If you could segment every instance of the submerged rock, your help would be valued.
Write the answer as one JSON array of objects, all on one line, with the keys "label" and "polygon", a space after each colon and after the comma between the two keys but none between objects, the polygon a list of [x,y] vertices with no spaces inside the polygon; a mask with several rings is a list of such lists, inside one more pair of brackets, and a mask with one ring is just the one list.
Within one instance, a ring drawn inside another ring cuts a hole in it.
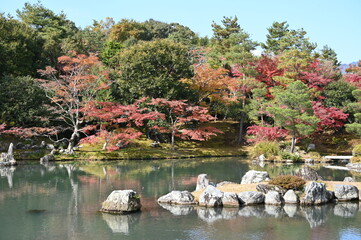
[{"label": "submerged rock", "polygon": [[200,206],[209,207],[215,207],[222,206],[222,204],[223,192],[217,189],[213,186],[212,185],[208,185],[207,187],[202,193],[199,198],[199,204]]},{"label": "submerged rock", "polygon": [[202,174],[198,175],[197,181],[196,190],[197,191],[201,190],[205,188],[209,185],[209,182],[207,174]]},{"label": "submerged rock", "polygon": [[241,184],[257,183],[265,181],[267,181],[271,178],[269,178],[269,174],[265,171],[260,171],[250,170],[242,177]]},{"label": "submerged rock", "polygon": [[121,214],[126,213],[140,211],[141,206],[139,194],[132,190],[114,190],[102,204],[102,207],[100,211],[104,212],[113,213],[117,213]]},{"label": "submerged rock", "polygon": [[359,197],[359,192],[357,187],[352,185],[335,184],[334,186],[335,196],[336,197],[338,201],[346,201],[357,200]]},{"label": "submerged rock", "polygon": [[330,202],[334,198],[333,193],[327,190],[326,189],[326,185],[323,183],[313,182],[311,182],[306,185],[305,192],[304,191],[305,196],[301,199],[301,204],[306,205],[316,205]]},{"label": "submerged rock", "polygon": [[263,204],[265,200],[265,195],[262,193],[255,191],[245,191],[247,192],[242,192],[238,194],[238,199],[239,197],[240,204],[244,205],[248,205]]},{"label": "submerged rock", "polygon": [[194,197],[190,192],[186,191],[173,191],[159,198],[158,197],[158,202],[161,203],[177,204],[182,205],[190,205],[195,204]]}]

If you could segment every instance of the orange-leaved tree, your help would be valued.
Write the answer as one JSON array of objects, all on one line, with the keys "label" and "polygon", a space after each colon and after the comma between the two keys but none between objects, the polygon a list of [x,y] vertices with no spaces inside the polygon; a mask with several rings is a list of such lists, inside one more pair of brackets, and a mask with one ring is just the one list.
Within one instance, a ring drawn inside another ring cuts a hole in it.
[{"label": "orange-leaved tree", "polygon": [[85,107],[90,102],[95,99],[100,90],[107,89],[110,83],[107,76],[107,72],[102,70],[101,63],[95,55],[90,55],[76,54],[76,52],[69,52],[69,56],[62,56],[58,58],[58,66],[55,68],[49,66],[44,69],[46,70],[37,70],[45,79],[37,79],[37,81],[41,87],[45,90],[47,96],[55,106],[55,110],[60,116],[62,121],[66,123],[71,128],[72,132],[66,153],[72,154],[74,150],[74,147],[79,139],[79,136],[86,112],[81,112],[80,109]]}]

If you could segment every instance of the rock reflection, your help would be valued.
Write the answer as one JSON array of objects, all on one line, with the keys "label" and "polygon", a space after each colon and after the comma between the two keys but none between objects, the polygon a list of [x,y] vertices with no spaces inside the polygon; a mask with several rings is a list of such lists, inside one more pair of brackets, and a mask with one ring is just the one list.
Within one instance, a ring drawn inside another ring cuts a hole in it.
[{"label": "rock reflection", "polygon": [[265,211],[268,215],[278,218],[282,216],[283,210],[282,206],[270,205],[265,205]]},{"label": "rock reflection", "polygon": [[304,216],[309,223],[311,228],[314,228],[323,224],[326,222],[328,213],[329,213],[332,208],[332,205],[330,204],[326,204],[324,205],[316,206],[302,207],[301,210],[302,215]]},{"label": "rock reflection", "polygon": [[298,210],[298,206],[295,204],[285,204],[283,208],[285,213],[286,213],[288,217],[293,218],[296,214]]},{"label": "rock reflection", "polygon": [[265,206],[244,206],[238,211],[238,215],[244,217],[253,217],[262,218],[266,216],[265,211]]},{"label": "rock reflection", "polygon": [[335,206],[334,210],[334,214],[337,216],[344,217],[344,218],[353,217],[356,215],[359,209],[359,204],[355,202],[353,203],[339,203]]},{"label": "rock reflection", "polygon": [[222,208],[206,208],[201,207],[197,208],[197,213],[199,218],[209,223],[212,223],[218,220],[222,219]]},{"label": "rock reflection", "polygon": [[101,215],[113,233],[122,233],[128,235],[130,234],[139,221],[140,215],[140,213],[131,214],[127,215],[116,215],[104,213]]},{"label": "rock reflection", "polygon": [[13,186],[13,178],[14,172],[16,168],[17,167],[12,166],[10,167],[0,167],[0,176],[2,177],[6,177],[8,182],[9,188],[12,188]]},{"label": "rock reflection", "polygon": [[172,214],[177,216],[186,215],[190,214],[194,209],[194,206],[175,205],[174,205],[158,203],[161,207],[171,212]]}]

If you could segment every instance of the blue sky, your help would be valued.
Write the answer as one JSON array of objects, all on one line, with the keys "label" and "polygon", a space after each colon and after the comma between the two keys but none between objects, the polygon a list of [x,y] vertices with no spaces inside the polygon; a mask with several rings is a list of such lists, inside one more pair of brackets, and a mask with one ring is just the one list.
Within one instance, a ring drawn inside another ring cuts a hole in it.
[{"label": "blue sky", "polygon": [[[361,59],[361,0],[258,0],[184,0],[180,1],[160,0],[103,0],[99,1],[71,0],[41,0],[43,5],[57,13],[64,11],[69,19],[75,22],[77,26],[84,27],[91,24],[93,20],[101,20],[111,16],[116,22],[123,18],[133,19],[139,21],[144,21],[150,18],[166,22],[176,22],[189,27],[201,36],[212,36],[211,21],[219,23],[224,16],[238,16],[240,26],[250,34],[252,39],[261,42],[265,41],[268,27],[275,21],[287,21],[292,29],[304,28],[311,42],[316,42],[321,49],[325,44],[334,49],[338,55],[339,60],[343,63],[350,63]],[[21,9],[25,2],[36,3],[36,0],[10,0],[0,4],[0,11],[15,16],[16,9]]]}]

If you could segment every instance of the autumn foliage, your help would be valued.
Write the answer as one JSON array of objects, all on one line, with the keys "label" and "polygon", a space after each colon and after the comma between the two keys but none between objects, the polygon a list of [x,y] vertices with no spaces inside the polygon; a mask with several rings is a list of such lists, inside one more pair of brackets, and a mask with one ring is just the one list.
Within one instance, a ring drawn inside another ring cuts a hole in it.
[{"label": "autumn foliage", "polygon": [[281,140],[285,138],[287,136],[288,132],[287,130],[282,129],[278,127],[264,126],[252,125],[247,128],[247,134],[251,136],[246,140],[249,142],[256,143],[264,141],[272,141]]}]

